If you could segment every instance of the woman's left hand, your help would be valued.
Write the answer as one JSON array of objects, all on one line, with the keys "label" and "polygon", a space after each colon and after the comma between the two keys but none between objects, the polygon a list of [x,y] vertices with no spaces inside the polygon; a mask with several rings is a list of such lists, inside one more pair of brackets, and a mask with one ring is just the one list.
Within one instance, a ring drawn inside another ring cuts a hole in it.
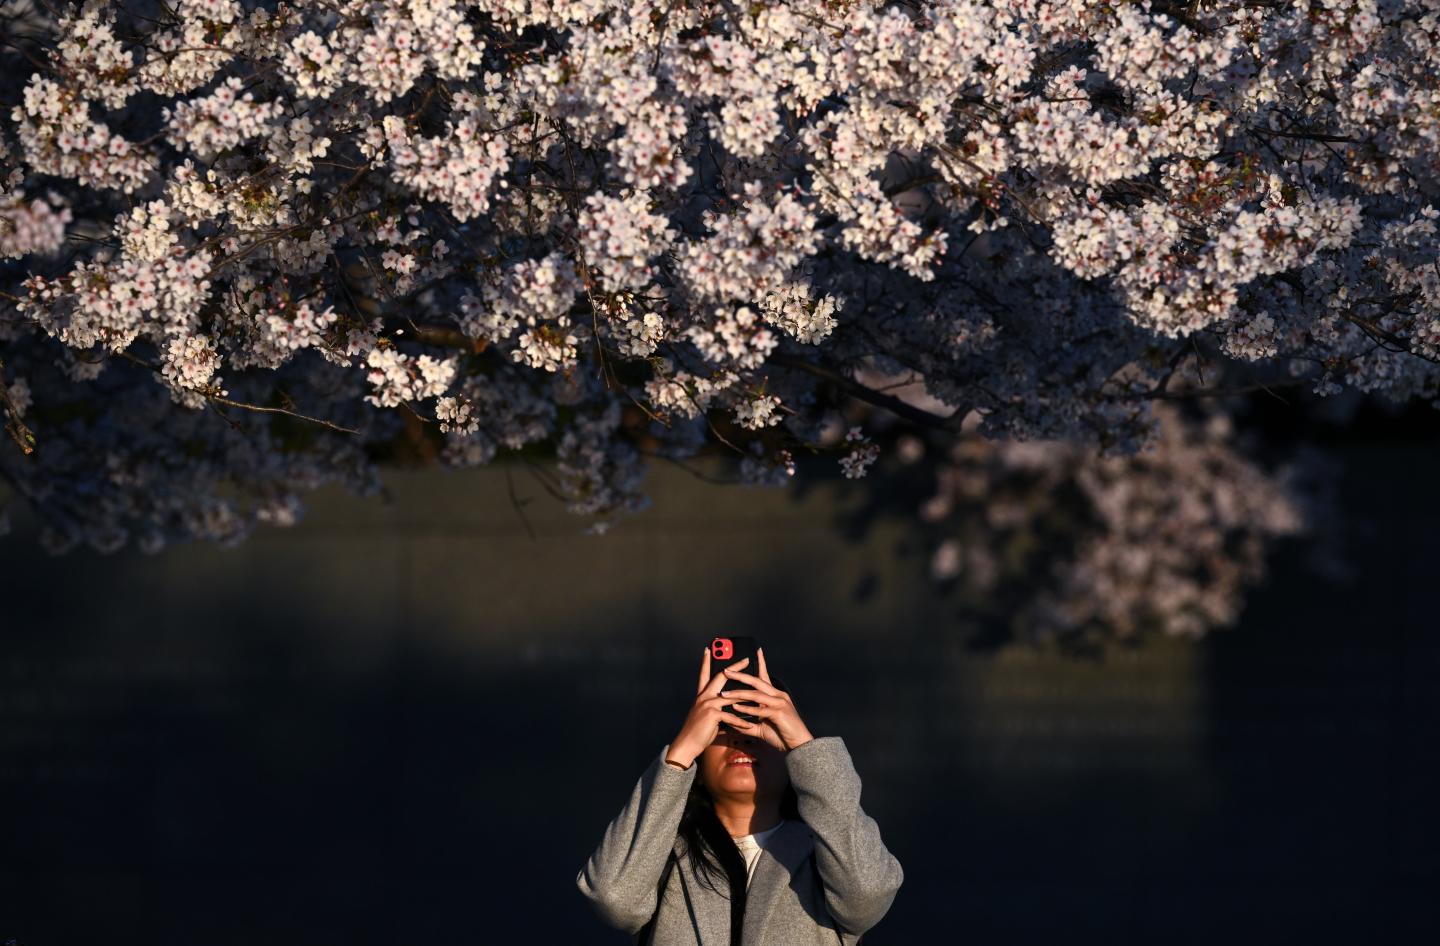
[{"label": "woman's left hand", "polygon": [[757,723],[747,723],[741,732],[764,739],[770,745],[782,751],[788,751],[814,738],[800,717],[789,695],[771,685],[763,649],[757,650],[759,677],[741,671],[726,669],[722,672],[730,679],[750,685],[753,689],[726,690],[724,695],[743,698],[756,706],[732,706],[730,711],[760,717]]}]

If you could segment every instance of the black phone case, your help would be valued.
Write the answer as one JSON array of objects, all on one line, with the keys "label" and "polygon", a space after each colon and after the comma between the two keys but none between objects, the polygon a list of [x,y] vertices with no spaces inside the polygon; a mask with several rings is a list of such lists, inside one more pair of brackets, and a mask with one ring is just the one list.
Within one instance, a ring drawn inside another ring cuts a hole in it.
[{"label": "black phone case", "polygon": [[[715,636],[708,644],[712,677],[726,668],[748,657],[749,662],[741,671],[758,676],[757,639],[749,636]],[[727,711],[750,722],[758,722],[758,717],[742,712],[740,707],[754,704],[743,702],[732,704]],[[742,681],[734,680],[726,683],[721,689],[722,694],[733,690],[752,689],[751,685]],[[723,720],[719,724],[719,731],[729,733],[736,732]]]}]

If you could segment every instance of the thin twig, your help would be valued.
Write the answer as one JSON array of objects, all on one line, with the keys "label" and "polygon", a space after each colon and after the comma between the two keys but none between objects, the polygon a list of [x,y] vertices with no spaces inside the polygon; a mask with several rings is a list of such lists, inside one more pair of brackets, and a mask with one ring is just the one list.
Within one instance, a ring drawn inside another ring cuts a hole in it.
[{"label": "thin twig", "polygon": [[[283,414],[313,423],[338,432],[359,435],[361,431],[343,426],[324,419],[310,416],[282,408],[251,404],[235,400],[198,389],[191,389],[211,402],[258,412]],[[118,356],[156,372],[160,371],[158,367],[125,351],[115,352]]]}]

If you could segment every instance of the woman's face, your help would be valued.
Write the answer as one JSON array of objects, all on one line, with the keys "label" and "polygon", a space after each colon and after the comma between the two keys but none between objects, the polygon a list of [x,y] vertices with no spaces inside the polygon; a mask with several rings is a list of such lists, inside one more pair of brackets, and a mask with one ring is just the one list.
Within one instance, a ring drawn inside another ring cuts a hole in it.
[{"label": "woman's face", "polygon": [[[761,739],[743,734],[719,732],[712,743],[701,753],[699,774],[712,797],[741,800],[781,798],[789,779],[782,752]],[[742,760],[747,757],[754,761],[746,765]]]}]

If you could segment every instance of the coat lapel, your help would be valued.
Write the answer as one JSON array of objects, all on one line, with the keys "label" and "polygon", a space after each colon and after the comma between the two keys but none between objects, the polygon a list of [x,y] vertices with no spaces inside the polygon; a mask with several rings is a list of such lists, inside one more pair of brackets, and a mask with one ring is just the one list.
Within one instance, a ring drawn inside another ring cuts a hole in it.
[{"label": "coat lapel", "polygon": [[742,946],[761,946],[766,921],[780,892],[789,885],[791,875],[805,862],[811,847],[809,828],[804,822],[792,819],[787,821],[772,837],[769,846],[761,850],[756,861],[755,872],[748,889],[742,934]]}]

